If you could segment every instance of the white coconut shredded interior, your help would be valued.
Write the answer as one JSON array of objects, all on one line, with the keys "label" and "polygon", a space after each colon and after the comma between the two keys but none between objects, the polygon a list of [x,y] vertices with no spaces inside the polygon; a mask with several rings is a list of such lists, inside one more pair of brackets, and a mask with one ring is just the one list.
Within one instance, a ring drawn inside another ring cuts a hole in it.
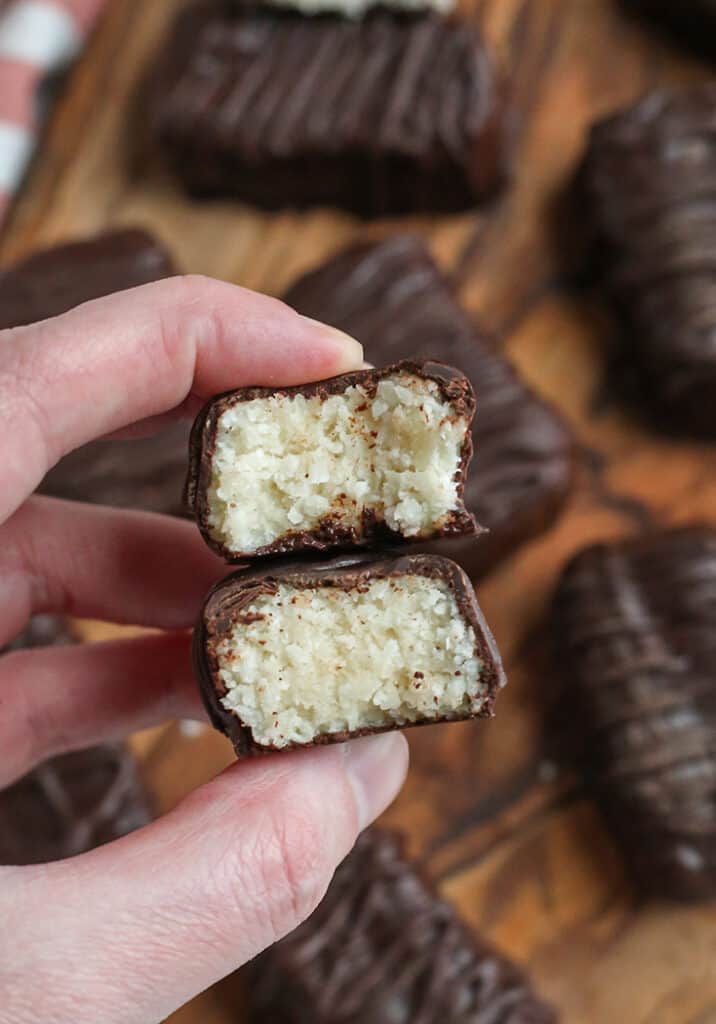
[{"label": "white coconut shredded interior", "polygon": [[446,13],[452,10],[455,6],[455,0],[268,0],[272,5],[299,11],[307,15],[335,12],[349,18],[360,18],[370,9],[377,6],[390,9],[410,11],[431,10]]},{"label": "white coconut shredded interior", "polygon": [[255,742],[276,747],[309,742],[318,735],[476,713],[484,706],[488,688],[480,680],[482,664],[475,651],[475,631],[460,612],[452,592],[444,582],[417,575],[369,581],[360,591],[325,587],[298,590],[283,582],[275,595],[263,595],[243,610],[247,622],[235,624],[217,648],[220,681],[227,692],[221,703],[251,729]]},{"label": "white coconut shredded interior", "polygon": [[456,482],[467,425],[440,396],[436,383],[407,373],[382,380],[371,399],[363,386],[352,386],[342,393],[326,398],[278,395],[237,403],[219,416],[208,496],[209,527],[213,537],[234,550],[248,554],[287,534],[314,528],[325,518],[361,531],[361,515],[366,508],[406,537],[430,536],[458,504]]}]

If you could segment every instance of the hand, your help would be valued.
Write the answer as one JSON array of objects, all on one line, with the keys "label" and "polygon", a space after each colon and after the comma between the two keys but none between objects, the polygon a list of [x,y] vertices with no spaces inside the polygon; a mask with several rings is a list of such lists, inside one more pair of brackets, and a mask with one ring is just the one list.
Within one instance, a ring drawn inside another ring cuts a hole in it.
[{"label": "hand", "polygon": [[[223,570],[191,524],[159,516],[78,505],[30,495],[52,463],[80,444],[138,423],[133,432],[150,430],[216,392],[247,384],[295,384],[360,367],[361,347],[346,336],[302,317],[275,300],[211,280],[189,277],[160,282],[88,304],[58,318],[0,335],[0,646],[18,632],[33,612],[53,612],[156,627],[168,632],[101,644],[11,653],[0,659],[0,785],[8,784],[45,757],[116,737],[171,717],[203,717],[190,670],[188,633],[207,589]],[[401,735],[387,734],[350,743],[237,764],[184,800],[174,811],[139,832],[72,860],[39,867],[0,867],[0,1024],[76,1024],[77,1020],[122,1024],[155,1023],[297,925],[318,903],[336,867],[363,828],[393,799],[407,771],[407,747]]]}]

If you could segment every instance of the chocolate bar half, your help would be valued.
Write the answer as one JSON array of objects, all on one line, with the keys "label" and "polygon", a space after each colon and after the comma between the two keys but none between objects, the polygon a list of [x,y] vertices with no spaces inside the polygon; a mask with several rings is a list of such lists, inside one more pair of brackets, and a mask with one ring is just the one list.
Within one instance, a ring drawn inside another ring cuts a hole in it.
[{"label": "chocolate bar half", "polygon": [[462,210],[493,195],[505,179],[511,130],[498,73],[482,38],[470,23],[430,13],[411,14],[379,9],[358,20],[331,13],[312,16],[264,5],[212,3],[191,7],[179,17],[149,86],[150,133],[178,178],[196,196],[234,196],[268,208],[333,204],[366,216],[422,211]]},{"label": "chocolate bar half", "polygon": [[[150,821],[152,816],[149,797],[140,779],[135,762],[127,748],[119,744],[104,744],[87,750],[58,756],[37,767],[22,779],[0,792],[0,864],[15,865],[43,863],[70,857],[122,836]],[[33,618],[24,632],[9,646],[8,650],[75,643],[76,638],[63,618],[39,614]]]},{"label": "chocolate bar half", "polygon": [[405,361],[388,367],[353,372],[316,383],[286,388],[246,388],[211,399],[196,419],[191,438],[186,498],[208,545],[228,561],[289,552],[363,546],[378,540],[402,541],[476,532],[476,524],[463,503],[464,480],[472,451],[470,427],[475,407],[474,393],[466,376],[445,364]]},{"label": "chocolate bar half", "polygon": [[[173,275],[176,271],[167,250],[147,232],[137,229],[120,229],[40,251],[0,273],[0,329],[24,325],[59,315],[84,302]],[[186,468],[190,422],[183,421],[150,437],[130,442],[118,441],[99,441],[88,444],[66,456],[46,476],[39,488],[41,493],[60,498],[176,515],[184,515],[182,494]]]},{"label": "chocolate bar half", "polygon": [[573,443],[571,433],[556,411],[525,384],[508,362],[460,306],[422,240],[404,233],[376,243],[361,243],[349,247],[299,279],[284,296],[286,302],[306,315],[338,327],[362,341],[367,359],[378,366],[402,359],[438,358],[459,367],[469,377],[477,396],[477,410],[472,429],[475,455],[469,468],[464,495],[465,505],[489,533],[440,541],[440,551],[459,562],[473,578],[485,573],[518,546],[548,528],[560,512],[572,483]]},{"label": "chocolate bar half", "polygon": [[394,834],[373,828],[361,836],[351,854],[338,869],[321,905],[302,926],[263,954],[247,971],[253,1024],[269,1020],[275,1024],[458,1024],[555,1024],[558,1015],[535,994],[526,975],[516,965],[473,933],[450,905],[440,899],[404,855],[402,840]]},{"label": "chocolate bar half", "polygon": [[567,568],[557,590],[554,611],[556,659],[574,696],[574,726],[581,736],[585,773],[624,852],[638,886],[657,898],[712,900],[716,894],[716,530],[693,527],[588,548],[577,555]]},{"label": "chocolate bar half", "polygon": [[716,170],[716,83],[710,82],[679,92],[661,91],[650,94],[635,105],[594,125],[580,176],[596,238],[599,270],[622,326],[617,361],[631,371],[632,385],[655,425],[674,433],[716,438],[716,240],[716,205],[713,201],[712,183]]},{"label": "chocolate bar half", "polygon": [[341,741],[356,736],[415,725],[490,716],[504,677],[499,654],[466,575],[456,564],[436,556],[418,555],[377,559],[365,554],[326,562],[273,564],[262,570],[240,571],[223,579],[209,595],[194,635],[195,670],[212,724],[231,738],[238,755]]}]

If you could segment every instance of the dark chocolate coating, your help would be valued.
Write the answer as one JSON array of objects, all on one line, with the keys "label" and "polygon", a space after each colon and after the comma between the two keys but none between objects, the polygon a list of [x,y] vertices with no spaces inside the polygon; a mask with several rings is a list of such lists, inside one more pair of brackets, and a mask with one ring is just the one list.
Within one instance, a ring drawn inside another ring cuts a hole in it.
[{"label": "dark chocolate coating", "polygon": [[357,20],[331,14],[311,16],[261,5],[229,4],[221,0],[192,8],[178,19],[149,87],[150,129],[169,164],[188,190],[198,196],[234,196],[270,209],[332,203],[368,217],[422,210],[448,211],[464,209],[492,195],[505,180],[511,129],[494,63],[479,33],[469,23],[428,13],[417,15],[376,10]]},{"label": "dark chocolate coating", "polygon": [[5,790],[0,791],[0,864],[30,864],[50,862],[76,855],[118,838],[148,823],[152,818],[148,798],[139,778],[136,765],[129,751],[121,745],[106,744],[83,751],[62,755],[48,761]]},{"label": "dark chocolate coating", "polygon": [[401,372],[435,382],[438,386],[441,400],[452,407],[454,417],[466,420],[467,426],[456,477],[457,485],[457,506],[435,530],[433,536],[474,535],[478,528],[473,516],[464,506],[463,495],[467,471],[472,455],[472,442],[469,428],[475,409],[475,397],[469,381],[460,371],[441,363],[406,360],[383,368],[357,371],[309,384],[283,388],[257,387],[239,389],[210,399],[196,418],[191,434],[189,463],[185,493],[186,506],[194,515],[202,535],[208,546],[228,562],[242,562],[252,557],[310,551],[323,552],[344,548],[362,547],[377,542],[398,543],[411,540],[392,529],[368,510],[363,513],[359,529],[348,525],[329,513],[311,530],[287,532],[275,541],[250,552],[233,551],[213,536],[209,524],[208,489],[211,483],[213,454],[215,449],[218,420],[225,411],[237,404],[278,395],[326,398],[341,394],[354,385],[361,385],[369,398],[373,395],[380,381]]},{"label": "dark chocolate coating", "polygon": [[80,304],[112,293],[171,276],[175,272],[168,251],[155,239],[141,229],[120,229],[78,241],[66,243],[34,253],[0,273],[0,329],[22,326],[62,314]]},{"label": "dark chocolate coating", "polygon": [[[122,744],[105,744],[83,751],[61,755],[46,762],[0,793],[0,864],[22,865],[48,862],[73,856],[120,837],[150,821],[152,816],[149,798],[140,780],[134,759]],[[24,632],[9,646],[8,650],[75,643],[76,639],[63,618],[40,614],[33,618]]]},{"label": "dark chocolate coating", "polygon": [[363,833],[349,857],[339,867],[323,901],[313,915],[293,933],[268,950],[247,969],[252,1024],[269,1021],[273,1024],[556,1024],[556,1012],[536,997],[525,974],[513,963],[471,932],[451,905],[440,899],[404,855],[401,841],[396,835],[375,828]]},{"label": "dark chocolate coating", "polygon": [[191,421],[182,420],[149,437],[125,441],[95,441],[80,448],[66,456],[47,474],[39,488],[40,493],[65,499],[173,515],[178,517],[186,515],[183,494],[187,463]]},{"label": "dark chocolate coating", "polygon": [[710,82],[679,92],[653,92],[632,107],[593,125],[580,179],[590,209],[601,275],[623,328],[617,359],[629,367],[646,410],[658,427],[676,433],[716,439],[716,251],[716,207],[711,188],[716,169],[716,83]]},{"label": "dark chocolate coating", "polygon": [[679,40],[705,56],[712,58],[716,57],[716,0],[622,0],[625,9],[652,21],[657,26],[665,29],[669,41]]},{"label": "dark chocolate coating", "polygon": [[554,603],[556,660],[570,689],[575,726],[580,729],[586,775],[626,856],[638,886],[657,898],[708,900],[716,897],[716,548],[716,531],[696,526],[589,548],[576,555],[563,574]]},{"label": "dark chocolate coating", "polygon": [[559,513],[571,487],[573,439],[567,427],[552,407],[533,393],[460,306],[421,239],[408,235],[395,235],[384,242],[354,244],[298,280],[283,298],[305,315],[330,323],[357,338],[364,346],[366,359],[378,365],[406,358],[436,357],[459,367],[469,377],[477,396],[477,410],[473,425],[474,457],[470,465],[464,493],[466,505],[489,534],[440,542],[439,551],[458,561],[473,579],[485,573],[520,544],[548,528]]},{"label": "dark chocolate coating", "polygon": [[[0,329],[24,325],[61,314],[86,301],[170,276],[175,272],[170,256],[162,245],[145,231],[137,229],[120,229],[83,240],[64,244],[38,252],[0,273]],[[186,468],[190,422],[181,422],[153,436],[133,441],[96,441],[84,446],[62,459],[46,476],[39,489],[41,493],[61,498],[176,515],[183,515],[182,491]]]},{"label": "dark chocolate coating", "polygon": [[[255,742],[251,732],[234,713],[226,710],[220,702],[226,691],[220,679],[217,648],[223,639],[243,618],[243,610],[261,595],[275,593],[280,583],[289,584],[298,590],[325,587],[353,590],[374,579],[403,577],[420,575],[444,581],[456,599],[460,613],[473,629],[476,637],[476,653],[483,663],[480,681],[488,687],[488,699],[479,715],[464,715],[460,718],[491,717],[498,692],[506,682],[499,651],[478,603],[470,581],[459,566],[447,559],[432,555],[410,555],[377,559],[370,554],[345,556],[321,562],[276,561],[261,569],[236,571],[221,580],[209,594],[194,632],[193,654],[195,670],[205,707],[214,726],[230,738],[239,757],[275,749]],[[404,728],[396,724],[379,728],[371,727],[350,732],[323,734],[313,740],[312,745],[340,742],[361,735]],[[457,719],[445,716],[411,724],[422,725]],[[276,749],[286,750],[306,744],[290,744]]]}]

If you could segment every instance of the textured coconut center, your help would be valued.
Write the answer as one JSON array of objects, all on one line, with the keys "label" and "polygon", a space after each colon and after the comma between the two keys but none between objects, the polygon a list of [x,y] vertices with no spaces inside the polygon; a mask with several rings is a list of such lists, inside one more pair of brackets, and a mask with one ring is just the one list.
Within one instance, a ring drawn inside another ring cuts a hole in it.
[{"label": "textured coconut center", "polygon": [[209,528],[214,537],[234,551],[250,553],[290,533],[311,530],[327,523],[362,533],[362,515],[367,512],[408,538],[432,534],[458,505],[456,477],[460,468],[462,446],[469,425],[440,396],[436,383],[407,374],[380,382],[375,395],[369,398],[363,386],[351,386],[344,393],[326,398],[277,395],[236,404],[219,417],[209,493]]},{"label": "textured coconut center", "polygon": [[332,586],[298,590],[282,582],[274,595],[262,595],[242,611],[245,622],[236,624],[218,646],[219,675],[226,693],[222,704],[252,730],[255,742],[275,746],[309,742],[319,735],[477,713],[483,707],[489,688],[481,682],[482,664],[475,651],[476,639],[473,627],[466,621],[446,583],[418,575],[366,581],[359,589],[343,590]]}]

